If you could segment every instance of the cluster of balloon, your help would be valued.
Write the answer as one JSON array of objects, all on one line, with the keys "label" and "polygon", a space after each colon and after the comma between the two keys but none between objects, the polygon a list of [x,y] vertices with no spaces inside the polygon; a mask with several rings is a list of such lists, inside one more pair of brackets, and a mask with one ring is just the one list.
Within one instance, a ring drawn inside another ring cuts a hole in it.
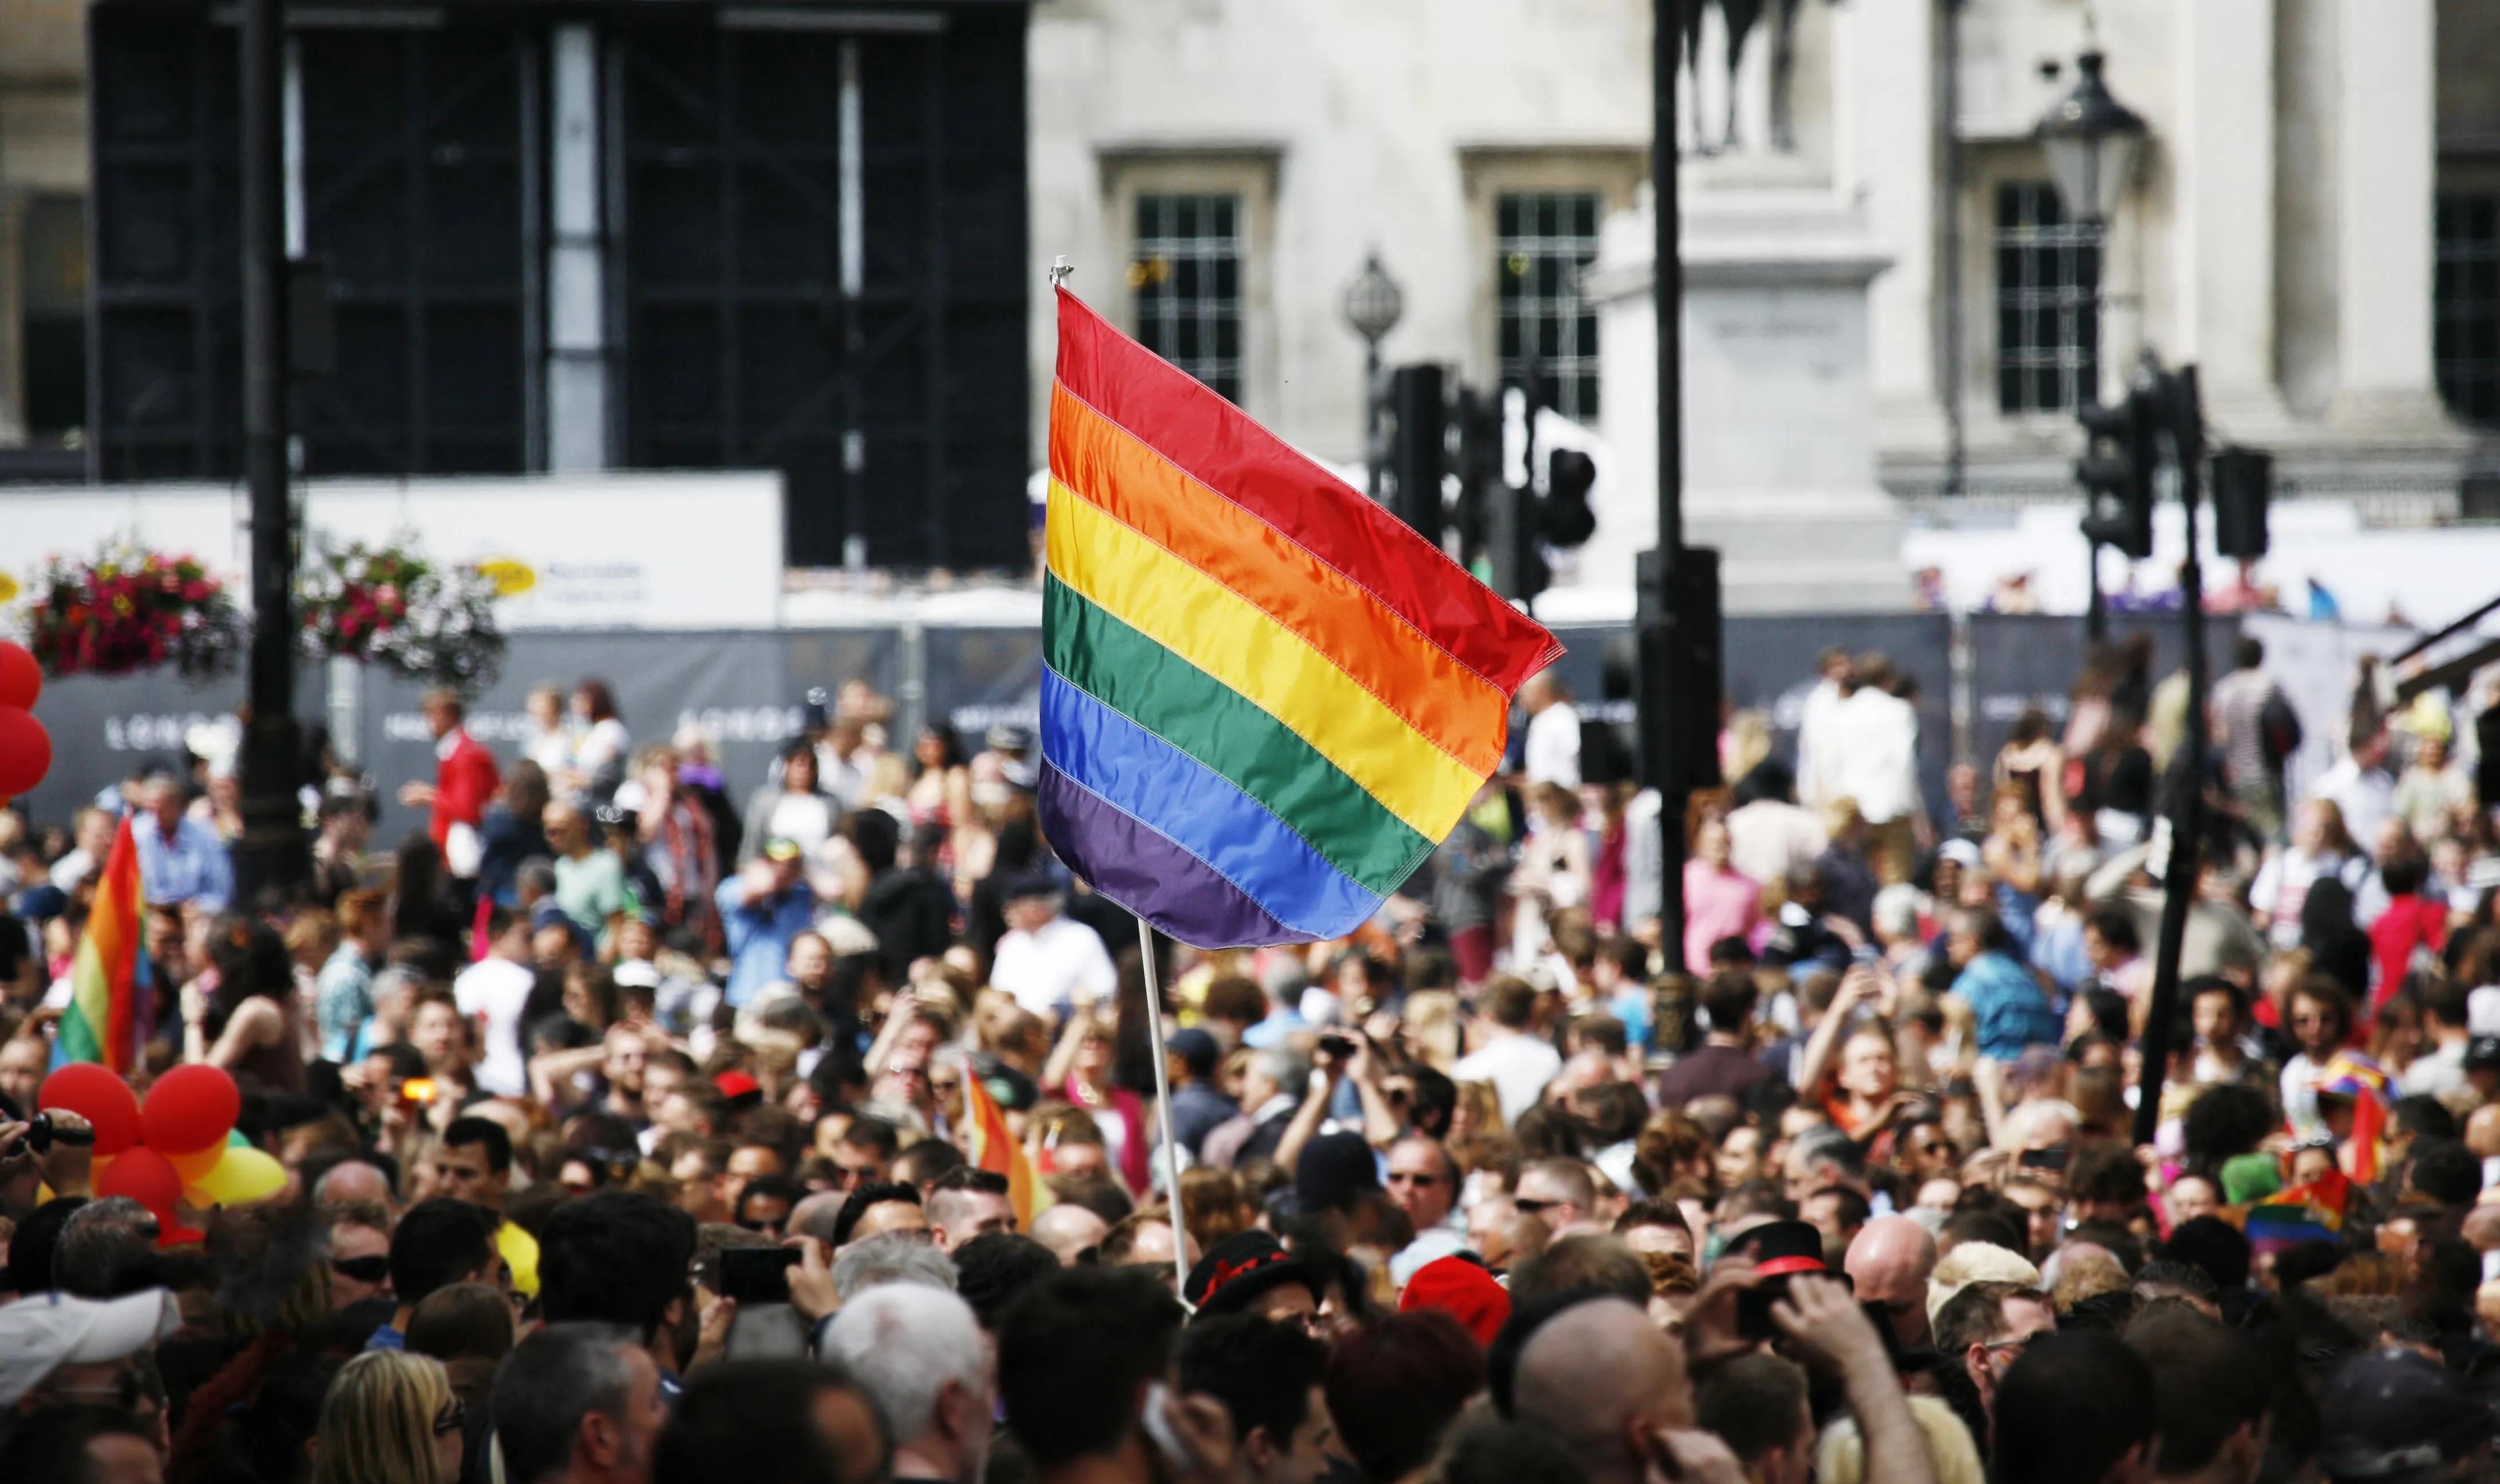
[{"label": "cluster of balloon", "polygon": [[43,685],[40,666],[28,650],[14,642],[0,641],[0,804],[32,790],[47,775],[52,756],[52,742],[46,728],[31,712]]},{"label": "cluster of balloon", "polygon": [[175,1216],[178,1204],[197,1210],[250,1204],[280,1193],[287,1183],[285,1170],[271,1155],[251,1146],[233,1129],[241,1108],[240,1093],[231,1075],[221,1068],[182,1065],[157,1079],[143,1105],[120,1078],[99,1064],[67,1065],[49,1073],[37,1094],[38,1107],[78,1112],[94,1128],[92,1187],[97,1198],[127,1196],[158,1216],[161,1246],[201,1239],[201,1234],[181,1227]]}]

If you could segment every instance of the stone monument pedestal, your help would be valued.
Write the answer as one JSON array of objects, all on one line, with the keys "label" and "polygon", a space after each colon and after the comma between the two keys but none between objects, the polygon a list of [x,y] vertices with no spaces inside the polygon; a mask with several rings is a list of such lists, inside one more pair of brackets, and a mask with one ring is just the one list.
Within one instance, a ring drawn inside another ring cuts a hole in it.
[{"label": "stone monument pedestal", "polygon": [[[1891,262],[1864,238],[1862,225],[1818,192],[1807,203],[1712,204],[1684,216],[1684,524],[1687,543],[1720,547],[1725,610],[1730,613],[1893,611],[1911,606],[1911,583],[1900,556],[1904,514],[1878,482],[1869,366],[1867,286]],[[1585,291],[1599,304],[1604,437],[1615,458],[1597,538],[1580,557],[1582,586],[1629,585],[1633,553],[1656,545],[1656,339],[1647,209],[1611,221]]]}]

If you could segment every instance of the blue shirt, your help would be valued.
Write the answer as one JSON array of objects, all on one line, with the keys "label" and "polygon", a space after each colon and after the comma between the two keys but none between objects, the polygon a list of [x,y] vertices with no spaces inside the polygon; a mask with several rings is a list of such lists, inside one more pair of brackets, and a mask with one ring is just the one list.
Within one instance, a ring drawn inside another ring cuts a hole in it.
[{"label": "blue shirt", "polygon": [[725,995],[732,1007],[743,1007],[763,988],[784,978],[788,947],[796,936],[812,928],[817,906],[811,890],[802,879],[785,891],[748,905],[743,880],[734,877],[721,883],[715,894],[733,965]]},{"label": "blue shirt", "polygon": [[355,942],[344,940],[320,970],[317,978],[316,1014],[322,1058],[344,1064],[375,1008],[372,993],[373,973]]},{"label": "blue shirt", "polygon": [[193,903],[209,912],[225,910],[233,894],[233,873],[227,848],[212,829],[187,817],[180,819],[173,841],[167,841],[157,821],[149,815],[132,821],[145,898],[152,907]]},{"label": "blue shirt", "polygon": [[1973,957],[1954,982],[1950,992],[1969,1004],[1976,1019],[1976,1037],[1981,1053],[2000,1062],[2016,1061],[2030,1044],[2057,1045],[2062,1028],[2041,986],[2028,970],[2005,954],[1991,951]]},{"label": "blue shirt", "polygon": [[1309,1029],[1308,1023],[1294,1009],[1273,1006],[1266,1018],[1245,1030],[1242,1035],[1242,1043],[1253,1049],[1265,1049],[1277,1044],[1293,1034]]},{"label": "blue shirt", "polygon": [[386,1323],[376,1330],[369,1338],[364,1348],[369,1351],[406,1351],[406,1338],[405,1334]]}]

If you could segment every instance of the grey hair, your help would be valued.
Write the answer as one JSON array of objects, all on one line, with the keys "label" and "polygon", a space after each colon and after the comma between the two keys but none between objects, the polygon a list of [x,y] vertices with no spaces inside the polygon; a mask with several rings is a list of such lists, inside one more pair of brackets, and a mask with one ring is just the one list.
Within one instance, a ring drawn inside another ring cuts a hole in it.
[{"label": "grey hair", "polygon": [[156,1281],[153,1259],[159,1221],[140,1203],[128,1197],[109,1197],[91,1202],[72,1213],[60,1230],[52,1257],[51,1282],[63,1293],[89,1299],[115,1299],[152,1285]]},{"label": "grey hair", "polygon": [[1253,1070],[1273,1082],[1282,1090],[1299,1096],[1302,1093],[1309,1077],[1310,1066],[1307,1060],[1285,1046],[1271,1046],[1255,1052],[1251,1064]]},{"label": "grey hair", "polygon": [[854,1295],[882,1285],[914,1284],[953,1292],[957,1276],[952,1262],[920,1233],[889,1232],[863,1238],[845,1247],[836,1259],[833,1274],[838,1295],[846,1305]]},{"label": "grey hair", "polygon": [[1793,1156],[1800,1167],[1810,1169],[1819,1164],[1828,1164],[1844,1177],[1855,1180],[1863,1178],[1867,1170],[1864,1150],[1847,1135],[1836,1128],[1826,1125],[1807,1130],[1797,1136],[1792,1146]]},{"label": "grey hair", "polygon": [[1873,900],[1871,913],[1878,933],[1894,938],[1913,938],[1917,936],[1921,895],[1916,888],[1903,882],[1880,889]]},{"label": "grey hair", "polygon": [[954,1294],[908,1282],[886,1284],[848,1300],[823,1332],[822,1353],[848,1368],[855,1382],[874,1403],[897,1445],[907,1444],[930,1431],[944,1385],[953,1380],[974,1395],[986,1389],[987,1340],[970,1305]]},{"label": "grey hair", "polygon": [[506,1357],[495,1376],[490,1402],[494,1430],[503,1458],[507,1484],[537,1484],[563,1471],[569,1461],[583,1419],[591,1412],[619,1417],[628,1404],[634,1374],[626,1353],[641,1347],[639,1335],[625,1327],[590,1322],[546,1325],[528,1336]]}]

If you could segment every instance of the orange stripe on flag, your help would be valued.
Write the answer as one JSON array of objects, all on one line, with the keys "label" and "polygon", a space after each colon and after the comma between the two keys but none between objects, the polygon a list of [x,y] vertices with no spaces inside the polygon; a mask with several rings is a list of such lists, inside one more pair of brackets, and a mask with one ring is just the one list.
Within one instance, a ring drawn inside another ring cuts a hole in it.
[{"label": "orange stripe on flag", "polygon": [[967,1154],[975,1168],[1006,1176],[1010,1203],[1020,1231],[1028,1229],[1033,1218],[1054,1202],[1041,1184],[1023,1147],[1010,1134],[1003,1111],[977,1073],[967,1065],[961,1079],[970,1137]]}]

